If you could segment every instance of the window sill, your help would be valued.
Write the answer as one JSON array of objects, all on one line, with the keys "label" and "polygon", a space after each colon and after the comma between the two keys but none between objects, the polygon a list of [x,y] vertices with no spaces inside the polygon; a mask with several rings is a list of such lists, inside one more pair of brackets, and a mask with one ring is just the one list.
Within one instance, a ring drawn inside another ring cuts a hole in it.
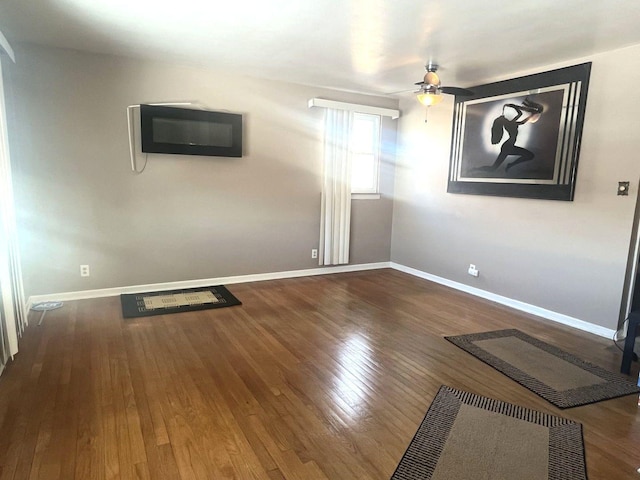
[{"label": "window sill", "polygon": [[381,198],[381,195],[377,193],[352,193],[351,195],[351,199],[354,200],[377,200]]}]

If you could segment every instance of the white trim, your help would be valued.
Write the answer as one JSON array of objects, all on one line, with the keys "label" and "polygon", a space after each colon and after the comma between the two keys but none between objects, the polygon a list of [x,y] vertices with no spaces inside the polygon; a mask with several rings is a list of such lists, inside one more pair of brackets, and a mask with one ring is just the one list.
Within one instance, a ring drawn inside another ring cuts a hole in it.
[{"label": "white trim", "polygon": [[5,53],[9,56],[13,63],[15,63],[15,55],[13,50],[6,38],[2,33],[0,30],[0,53],[4,52]]},{"label": "white trim", "polygon": [[391,268],[428,280],[483,298],[487,299],[506,306],[528,313],[562,324],[601,336],[610,339],[614,337],[615,330],[596,325],[582,320],[539,307],[506,297],[450,280],[399,264],[391,262]]},{"label": "white trim", "polygon": [[131,286],[31,296],[26,304],[29,310],[34,303],[49,301],[68,301],[115,296],[125,293],[135,293],[147,291],[158,291],[185,288],[193,288],[212,285],[231,284],[292,278],[390,268],[486,299],[528,313],[565,325],[603,337],[611,339],[616,332],[612,329],[605,328],[582,320],[489,292],[393,262],[379,262],[375,263],[352,265],[345,265],[310,269],[214,278],[186,281]]},{"label": "white trim", "polygon": [[320,107],[351,111],[356,112],[373,114],[390,117],[393,119],[399,118],[400,114],[399,110],[356,104],[330,100],[319,98],[311,98],[308,102],[308,108],[316,107]]},{"label": "white trim", "polygon": [[242,283],[302,277],[340,273],[363,271],[386,268],[391,266],[389,262],[374,263],[353,265],[346,265],[299,270],[225,277],[141,285],[61,293],[30,296],[26,307],[30,309],[32,305],[39,302],[54,301],[68,301],[115,296],[125,293],[136,293],[148,291],[157,291],[200,287],[213,285]]}]

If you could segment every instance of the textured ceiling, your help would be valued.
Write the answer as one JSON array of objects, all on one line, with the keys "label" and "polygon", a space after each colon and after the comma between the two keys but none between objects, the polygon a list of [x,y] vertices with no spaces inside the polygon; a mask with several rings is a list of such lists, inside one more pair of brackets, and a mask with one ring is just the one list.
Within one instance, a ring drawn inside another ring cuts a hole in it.
[{"label": "textured ceiling", "polygon": [[423,76],[425,63],[432,59],[442,66],[439,72],[444,85],[469,86],[516,72],[640,43],[640,1],[550,0],[523,1],[423,0],[247,0],[240,2],[213,0],[183,0],[179,2],[158,0],[0,0],[0,29],[11,43],[22,41],[88,51],[199,65],[244,75],[377,94],[408,90]]}]

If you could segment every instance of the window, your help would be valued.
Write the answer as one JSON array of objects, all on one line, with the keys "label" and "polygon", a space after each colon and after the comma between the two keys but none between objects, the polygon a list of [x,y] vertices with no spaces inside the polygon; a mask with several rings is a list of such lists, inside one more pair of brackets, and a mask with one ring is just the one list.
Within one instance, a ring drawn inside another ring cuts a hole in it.
[{"label": "window", "polygon": [[378,115],[359,113],[353,113],[352,128],[350,142],[350,151],[352,168],[351,175],[351,194],[375,194],[379,193],[379,161],[380,145],[381,117]]}]

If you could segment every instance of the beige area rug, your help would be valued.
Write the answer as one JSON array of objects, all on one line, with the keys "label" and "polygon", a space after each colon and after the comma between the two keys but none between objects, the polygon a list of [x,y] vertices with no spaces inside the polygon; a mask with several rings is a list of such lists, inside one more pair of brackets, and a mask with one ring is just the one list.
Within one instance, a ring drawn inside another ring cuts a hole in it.
[{"label": "beige area rug", "polygon": [[418,430],[390,480],[468,480],[472,479],[503,480],[587,480],[581,424],[566,419],[454,389],[443,385],[433,401]]},{"label": "beige area rug", "polygon": [[562,350],[515,329],[509,329],[466,335],[444,337],[446,339],[560,408],[569,408],[640,392],[640,388],[626,378],[578,358]]},{"label": "beige area rug", "polygon": [[211,291],[205,291],[201,292],[194,292],[190,294],[184,293],[179,293],[168,295],[142,296],[144,306],[147,310],[151,310],[161,308],[168,308],[179,307],[189,305],[201,305],[209,303],[218,303],[219,301]]}]

